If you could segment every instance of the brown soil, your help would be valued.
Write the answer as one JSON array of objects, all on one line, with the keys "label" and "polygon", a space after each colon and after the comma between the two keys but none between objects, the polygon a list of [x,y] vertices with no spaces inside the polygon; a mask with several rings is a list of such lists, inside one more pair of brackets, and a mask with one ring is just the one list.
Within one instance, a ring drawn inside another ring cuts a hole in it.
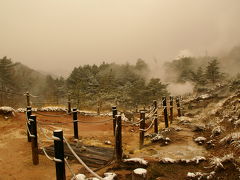
[{"label": "brown soil", "polygon": [[[168,179],[172,180],[177,179],[185,179],[188,172],[194,172],[201,171],[206,172],[204,163],[196,165],[194,164],[167,164],[167,165],[156,163],[159,159],[168,157],[176,160],[183,159],[191,159],[197,156],[208,156],[209,152],[202,146],[200,146],[193,142],[193,139],[196,134],[192,130],[187,127],[183,126],[181,131],[175,131],[166,135],[172,140],[169,146],[163,146],[158,143],[151,143],[150,139],[145,139],[144,146],[140,151],[139,146],[139,127],[127,126],[123,125],[123,148],[125,156],[130,157],[138,157],[143,158],[151,162],[147,170],[151,173],[150,179],[156,179],[158,176],[161,179]],[[49,180],[56,179],[55,174],[55,164],[43,155],[39,155],[40,161],[39,166],[32,165],[31,144],[27,142],[26,129],[26,120],[25,113],[16,113],[15,117],[8,118],[0,117],[0,173],[0,180],[23,180],[27,179],[42,180]],[[107,116],[79,116],[80,121],[89,122],[87,123],[79,123],[79,133],[82,144],[89,145],[108,147],[113,147],[114,143],[113,131],[111,117]],[[132,166],[120,165],[114,163],[96,172],[102,176],[105,171],[113,171],[118,174],[118,179],[131,179],[131,171],[136,167]],[[73,123],[61,125],[41,125],[41,127],[49,130],[47,135],[51,136],[54,129],[63,129],[65,138],[66,136],[71,142],[73,135]],[[37,115],[37,120],[44,122],[71,122],[72,118],[70,115],[61,117],[46,117],[41,115]],[[84,173],[88,175],[82,166],[75,161],[70,161],[70,164],[75,173]],[[52,142],[48,140],[42,135],[40,130],[38,128],[39,140],[39,146],[47,146],[52,144]],[[71,179],[72,175],[66,166],[67,179]],[[62,114],[55,112],[44,112],[44,114],[57,115]],[[107,145],[103,142],[110,139],[112,145]],[[159,126],[161,130],[165,124],[161,122]],[[170,127],[177,127],[175,121]],[[103,123],[94,123],[106,120],[110,120]],[[152,129],[147,133],[153,133]]]},{"label": "brown soil", "polygon": [[[31,144],[27,142],[25,122],[26,123],[25,113],[16,113],[15,117],[11,117],[7,119],[1,117],[0,122],[0,129],[1,133],[0,140],[0,179],[15,179],[19,180],[24,179],[44,180],[49,179],[55,179],[55,163],[47,159],[44,155],[39,155],[40,163],[36,166],[32,165]],[[204,150],[199,146],[192,142],[193,133],[187,129],[169,137],[175,141],[171,145],[162,147],[157,143],[153,144],[148,140],[145,141],[145,147],[141,150],[139,150],[139,140],[138,127],[123,126],[123,144],[124,154],[133,157],[142,157],[147,159],[150,155],[154,159],[158,159],[162,157],[183,158],[191,158],[196,155],[203,155]],[[112,118],[106,116],[102,117],[100,116],[96,117],[84,116],[80,116],[78,119],[88,123],[79,123],[79,134],[83,143],[89,145],[113,147],[114,137],[113,139],[112,121],[108,121],[104,123],[91,123],[92,122],[108,120]],[[64,135],[70,139],[73,135],[73,126],[71,123],[58,126],[56,125],[42,125],[40,126],[49,130],[50,130],[48,135],[51,136],[52,130],[59,128],[64,129]],[[71,116],[55,117],[48,117],[37,115],[37,120],[44,122],[69,122],[72,118]],[[40,130],[38,130],[39,138],[39,146],[46,146],[52,144],[42,135]],[[70,162],[70,163],[76,174],[80,171],[81,166],[75,162]],[[62,113],[50,112],[44,112],[44,114],[57,115]],[[111,140],[112,145],[107,145],[103,143],[107,140]],[[71,175],[67,168],[67,174],[69,180]],[[100,170],[100,174],[104,172]],[[175,151],[177,147],[178,151]]]}]

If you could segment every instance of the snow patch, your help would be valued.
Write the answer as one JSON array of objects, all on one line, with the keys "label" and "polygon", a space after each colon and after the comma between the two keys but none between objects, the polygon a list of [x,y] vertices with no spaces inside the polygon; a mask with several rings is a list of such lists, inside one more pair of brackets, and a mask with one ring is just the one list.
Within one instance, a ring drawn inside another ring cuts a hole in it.
[{"label": "snow patch", "polygon": [[11,107],[6,106],[2,106],[1,108],[0,106],[0,111],[7,113],[16,111]]},{"label": "snow patch", "polygon": [[145,160],[140,158],[131,158],[129,159],[123,159],[123,162],[136,162],[143,165],[147,165],[149,163]]},{"label": "snow patch", "polygon": [[64,107],[54,106],[46,106],[48,107],[43,107],[39,109],[39,111],[54,112],[65,112],[68,110]]},{"label": "snow patch", "polygon": [[159,161],[159,162],[166,163],[175,163],[177,161],[173,159],[166,157],[168,158],[164,158]]},{"label": "snow patch", "polygon": [[142,168],[138,168],[134,170],[134,173],[139,175],[143,175],[145,177],[147,173],[147,170]]}]

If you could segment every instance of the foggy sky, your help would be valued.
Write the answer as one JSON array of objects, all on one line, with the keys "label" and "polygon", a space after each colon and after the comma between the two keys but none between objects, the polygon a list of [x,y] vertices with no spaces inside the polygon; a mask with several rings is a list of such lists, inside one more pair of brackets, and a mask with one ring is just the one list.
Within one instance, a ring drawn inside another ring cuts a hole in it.
[{"label": "foggy sky", "polygon": [[161,61],[173,59],[181,52],[188,52],[193,55],[204,55],[207,51],[209,55],[215,55],[223,50],[225,51],[236,45],[240,45],[240,0],[43,0],[39,1],[35,0],[0,0],[0,57],[6,56],[10,57],[14,61],[18,61],[35,69],[66,75],[75,66],[86,64],[101,63],[102,61],[124,63],[127,61],[135,63],[138,58],[142,58],[148,61]]}]

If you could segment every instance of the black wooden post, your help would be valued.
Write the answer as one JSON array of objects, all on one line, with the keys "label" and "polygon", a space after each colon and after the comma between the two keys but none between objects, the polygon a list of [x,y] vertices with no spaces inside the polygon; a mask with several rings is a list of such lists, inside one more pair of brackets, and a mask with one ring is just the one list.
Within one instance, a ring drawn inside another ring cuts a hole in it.
[{"label": "black wooden post", "polygon": [[178,113],[178,117],[181,117],[181,113],[180,104],[180,100],[178,96],[176,99],[177,109]]},{"label": "black wooden post", "polygon": [[26,110],[27,125],[27,136],[28,142],[31,142],[31,138],[29,133],[28,130],[29,129],[30,131],[31,127],[30,129],[30,124],[29,119],[32,114],[32,111],[31,106],[28,106]]},{"label": "black wooden post", "polygon": [[68,96],[68,113],[71,113],[71,95],[69,91]]},{"label": "black wooden post", "polygon": [[115,142],[115,149],[116,159],[118,162],[122,160],[122,152],[123,154],[122,149],[122,124],[121,115],[117,115],[115,116],[116,122],[116,127]]},{"label": "black wooden post", "polygon": [[54,138],[55,136],[54,143],[54,147],[55,159],[56,175],[56,179],[59,180],[66,180],[65,168],[64,153],[63,135],[63,131],[61,130],[55,130],[53,133]]},{"label": "black wooden post", "polygon": [[141,149],[143,147],[144,143],[144,136],[145,122],[145,111],[140,111],[140,139],[139,148]]},{"label": "black wooden post", "polygon": [[31,135],[32,149],[32,160],[34,165],[38,165],[39,163],[38,148],[38,144],[37,131],[37,127],[36,116],[34,115],[30,115],[29,122],[30,120],[30,132],[32,136]]},{"label": "black wooden post", "polygon": [[170,96],[170,122],[172,125],[173,119],[173,96]]},{"label": "black wooden post", "polygon": [[158,133],[158,114],[157,109],[158,109],[157,105],[157,101],[155,100],[153,101],[154,109],[154,116],[152,117],[156,118],[154,120],[154,132],[157,133]]},{"label": "black wooden post", "polygon": [[97,106],[97,115],[100,115],[101,103],[99,99]]},{"label": "black wooden post", "polygon": [[26,92],[26,93],[27,106],[30,106],[30,96],[29,92]]},{"label": "black wooden post", "polygon": [[167,108],[167,104],[166,97],[162,97],[164,112],[164,116],[165,124],[165,128],[168,128],[169,124],[168,123],[168,117]]},{"label": "black wooden post", "polygon": [[117,114],[117,107],[115,106],[112,107],[112,111],[113,125],[113,134],[115,137],[115,133],[116,121],[115,117]]},{"label": "black wooden post", "polygon": [[78,120],[77,109],[75,108],[73,108],[73,119],[74,133],[74,137],[75,139],[79,139],[78,132]]},{"label": "black wooden post", "polygon": [[183,98],[184,97],[180,96],[179,105],[180,103],[181,116],[184,116],[184,111],[185,113],[184,108],[182,105]]}]

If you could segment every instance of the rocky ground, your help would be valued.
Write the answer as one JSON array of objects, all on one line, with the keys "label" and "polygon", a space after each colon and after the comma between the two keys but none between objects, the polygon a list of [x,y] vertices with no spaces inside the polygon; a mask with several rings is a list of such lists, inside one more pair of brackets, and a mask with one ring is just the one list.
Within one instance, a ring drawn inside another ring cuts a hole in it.
[{"label": "rocky ground", "polygon": [[[111,162],[107,166],[100,168],[95,172],[102,176],[106,172],[112,172],[116,173],[118,179],[131,179],[132,171],[136,168],[141,167],[147,169],[149,179],[169,180],[182,179],[239,179],[240,174],[239,163],[240,133],[239,129],[240,125],[240,92],[234,92],[224,93],[224,97],[218,94],[223,94],[221,90],[217,90],[200,96],[187,99],[184,103],[185,116],[179,117],[175,117],[173,122],[168,129],[164,129],[164,123],[162,117],[160,117],[159,134],[154,134],[152,129],[145,133],[145,140],[143,149],[139,149],[139,127],[129,125],[129,123],[123,123],[123,140],[124,162],[120,163]],[[25,113],[19,112],[12,116],[8,114],[1,115],[0,122],[0,179],[36,179],[43,180],[50,179],[55,179],[55,168],[54,163],[41,154],[39,165],[33,167],[31,159],[31,145],[27,142],[25,124],[26,122]],[[99,146],[110,147],[114,147],[114,140],[112,126],[112,121],[107,121],[103,123],[94,123],[97,121],[101,122],[112,118],[109,116],[87,116],[82,115],[78,118],[89,123],[79,123],[79,134],[81,138],[81,144]],[[62,128],[66,137],[71,141],[73,134],[73,129],[72,124],[65,124],[61,125],[42,125],[42,128],[46,129],[49,136],[54,129]],[[71,121],[71,116],[55,117],[47,117],[37,114],[37,120],[45,122],[67,122]],[[83,167],[75,161],[70,161],[70,164],[76,174],[81,173],[85,174],[87,177],[91,177]],[[47,146],[52,143],[43,136],[39,129],[39,146]],[[146,159],[147,163],[132,162],[125,159],[137,158]],[[57,115],[62,114],[59,112],[43,112],[52,115]],[[70,180],[72,176],[67,168],[67,176]]]}]

